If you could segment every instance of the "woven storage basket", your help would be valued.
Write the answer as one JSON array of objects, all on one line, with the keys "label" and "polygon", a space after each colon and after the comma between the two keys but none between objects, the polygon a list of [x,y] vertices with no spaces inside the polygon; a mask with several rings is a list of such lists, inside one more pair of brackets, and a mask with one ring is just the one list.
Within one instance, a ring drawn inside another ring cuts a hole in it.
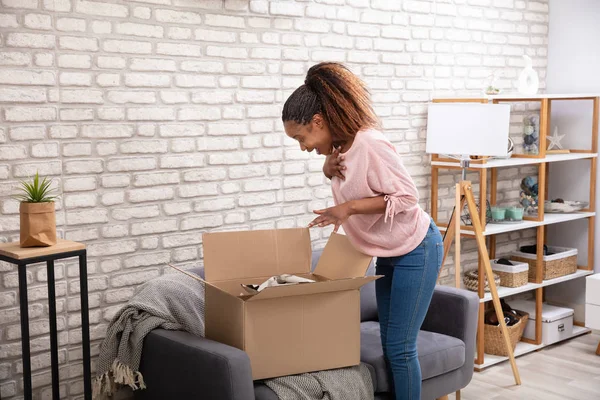
[{"label": "woven storage basket", "polygon": [[[473,291],[478,291],[478,274],[477,270],[473,270],[465,273],[463,279],[464,284],[467,289]],[[494,274],[494,279],[496,286],[500,286],[500,277],[496,274]],[[484,277],[485,286],[484,289],[485,293],[490,291],[488,282],[486,277]]]},{"label": "woven storage basket", "polygon": [[[491,355],[508,356],[508,354],[500,325],[497,326],[485,324],[484,327],[484,352]],[[517,344],[521,339],[528,320],[528,313],[521,313],[523,314],[515,325],[511,326],[507,326],[511,345],[514,353]]]},{"label": "woven storage basket", "polygon": [[[552,279],[575,273],[577,270],[577,249],[571,248],[557,247],[549,246],[548,250],[554,254],[543,257],[542,273],[543,275],[542,280]],[[530,282],[534,282],[537,280],[536,271],[536,255],[522,252],[514,252],[511,256],[511,260],[529,263],[529,271],[528,276]]]},{"label": "woven storage basket", "polygon": [[500,277],[501,286],[509,287],[513,288],[523,286],[528,283],[528,273],[529,267],[528,263],[513,261],[513,265],[498,264],[495,260],[491,260],[492,271]]}]

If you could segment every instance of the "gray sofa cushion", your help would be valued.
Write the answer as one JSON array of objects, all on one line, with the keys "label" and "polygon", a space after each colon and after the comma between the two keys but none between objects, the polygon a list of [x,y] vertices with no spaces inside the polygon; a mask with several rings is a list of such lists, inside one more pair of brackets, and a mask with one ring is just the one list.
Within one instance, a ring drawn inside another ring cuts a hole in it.
[{"label": "gray sofa cushion", "polygon": [[[459,339],[445,335],[426,331],[419,331],[417,345],[423,381],[459,368],[465,363],[465,343]],[[389,378],[380,338],[380,327],[378,322],[370,321],[361,323],[361,361],[371,365],[375,369],[376,377],[375,388],[377,392],[386,392],[390,390]]]}]

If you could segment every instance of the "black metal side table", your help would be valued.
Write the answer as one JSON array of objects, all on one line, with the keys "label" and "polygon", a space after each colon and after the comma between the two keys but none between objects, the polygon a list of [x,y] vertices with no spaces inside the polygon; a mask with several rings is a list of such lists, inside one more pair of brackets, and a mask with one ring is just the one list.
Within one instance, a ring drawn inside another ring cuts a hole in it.
[{"label": "black metal side table", "polygon": [[29,321],[26,267],[31,264],[42,262],[47,262],[47,273],[49,305],[49,315],[51,354],[52,398],[56,400],[60,400],[59,384],[58,340],[57,327],[54,264],[55,260],[75,257],[79,257],[80,290],[81,302],[84,390],[84,398],[88,400],[92,399],[91,382],[91,366],[88,303],[87,265],[85,244],[60,239],[55,246],[41,247],[21,248],[18,242],[0,244],[0,260],[18,265],[22,351],[24,388],[25,400],[32,400]]}]

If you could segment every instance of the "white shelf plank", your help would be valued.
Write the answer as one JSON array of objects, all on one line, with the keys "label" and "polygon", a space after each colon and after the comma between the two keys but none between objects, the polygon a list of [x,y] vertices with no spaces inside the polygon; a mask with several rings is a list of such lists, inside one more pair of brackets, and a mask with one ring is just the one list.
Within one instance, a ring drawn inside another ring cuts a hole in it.
[{"label": "white shelf plank", "polygon": [[[567,154],[550,154],[543,158],[536,158],[514,157],[506,159],[496,159],[490,160],[485,163],[471,163],[469,168],[478,169],[486,169],[508,167],[516,166],[533,165],[543,163],[548,163],[596,158],[598,153],[569,153]],[[460,166],[460,162],[432,161],[432,166],[451,167],[456,167]]]},{"label": "white shelf plank", "polygon": [[579,278],[594,274],[594,270],[584,270],[578,269],[575,273],[556,278],[542,281],[541,286],[544,287],[549,286]]},{"label": "white shelf plank", "polygon": [[554,224],[588,218],[596,215],[594,212],[581,212],[579,213],[573,213],[557,214],[544,213],[544,221],[524,221],[519,224],[492,224],[494,223],[487,224],[484,234],[486,235],[493,235],[508,232],[521,230],[529,228]]},{"label": "white shelf plank", "polygon": [[[523,342],[518,342],[514,352],[515,357],[517,357],[534,351],[540,349],[544,347],[541,343],[540,345],[531,344]],[[508,357],[485,354],[484,357],[484,364],[475,364],[475,368],[482,369],[489,367],[508,360]]]},{"label": "white shelf plank", "polygon": [[[543,344],[537,345],[531,344],[523,342],[518,342],[516,348],[514,352],[515,357],[521,356],[543,348],[548,346]],[[493,355],[485,354],[484,357],[484,364],[475,364],[475,368],[480,369],[484,369],[508,360],[508,357],[497,356]],[[573,326],[573,331],[572,335],[562,341],[567,340],[574,338],[590,332],[591,330],[588,328],[576,326]]]},{"label": "white shelf plank", "polygon": [[513,99],[517,100],[521,99],[525,100],[530,99],[566,99],[599,97],[600,93],[541,93],[533,95],[524,95],[517,93],[504,93],[496,95],[474,94],[461,95],[460,94],[433,96],[433,100],[458,99],[486,99],[490,100],[499,99]]},{"label": "white shelf plank", "polygon": [[[501,286],[497,286],[499,298],[502,298],[510,296],[529,291],[539,288],[542,285],[535,283],[529,283],[523,286],[515,288]],[[488,302],[492,300],[491,293],[487,292],[484,297],[480,299],[480,303]]]},{"label": "white shelf plank", "polygon": [[[587,333],[591,332],[591,329],[590,328],[573,325],[573,332],[570,338],[569,339],[575,337],[580,336]],[[568,339],[564,339],[567,340],[569,340]]]},{"label": "white shelf plank", "polygon": [[[555,279],[545,280],[541,283],[529,283],[523,286],[515,288],[511,288],[502,286],[498,286],[498,292],[499,298],[502,298],[533,290],[542,287],[550,286],[556,284],[576,279],[590,275],[592,275],[595,271],[591,271],[578,269],[575,273],[563,276]],[[490,293],[486,293],[482,299],[480,299],[480,303],[491,301],[492,298]]]},{"label": "white shelf plank", "polygon": [[[509,224],[503,224],[491,223],[487,224],[484,232],[484,236],[487,236],[533,228],[541,226],[583,219],[595,216],[595,212],[580,212],[576,213],[567,213],[555,214],[545,213],[543,221],[533,221],[525,220],[519,223]],[[468,236],[475,236],[474,231],[470,230],[461,229],[461,233]],[[445,231],[447,227],[439,227],[440,231]]]}]

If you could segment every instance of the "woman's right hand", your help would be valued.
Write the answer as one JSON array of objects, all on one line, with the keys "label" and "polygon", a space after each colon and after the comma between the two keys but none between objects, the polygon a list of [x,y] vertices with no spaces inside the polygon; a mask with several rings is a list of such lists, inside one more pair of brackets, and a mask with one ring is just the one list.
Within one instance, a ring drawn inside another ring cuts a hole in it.
[{"label": "woman's right hand", "polygon": [[333,149],[332,154],[328,155],[325,162],[323,167],[323,171],[325,175],[328,179],[332,179],[335,176],[345,181],[344,170],[347,168],[343,165],[344,155],[340,153],[340,147]]}]

